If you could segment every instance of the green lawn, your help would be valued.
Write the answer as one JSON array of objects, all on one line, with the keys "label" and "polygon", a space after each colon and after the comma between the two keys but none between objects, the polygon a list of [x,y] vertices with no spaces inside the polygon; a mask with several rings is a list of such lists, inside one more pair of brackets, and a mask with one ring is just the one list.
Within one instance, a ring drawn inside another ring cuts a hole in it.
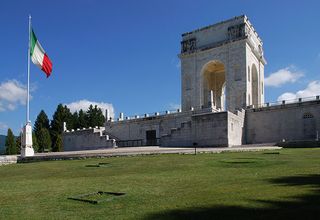
[{"label": "green lawn", "polygon": [[[0,219],[189,219],[283,219],[287,218],[296,219],[320,219],[320,149],[285,149],[278,151],[272,151],[187,155],[167,155],[124,157],[97,159],[41,162],[0,166]],[[95,204],[67,199],[79,195],[94,193],[99,191],[108,192],[123,192],[127,194]]]}]

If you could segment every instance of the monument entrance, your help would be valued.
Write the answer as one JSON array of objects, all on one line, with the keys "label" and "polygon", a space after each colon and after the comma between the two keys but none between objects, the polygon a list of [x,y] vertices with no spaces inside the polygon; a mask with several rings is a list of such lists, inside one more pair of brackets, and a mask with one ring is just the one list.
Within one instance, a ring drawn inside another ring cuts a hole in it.
[{"label": "monument entrance", "polygon": [[156,130],[147,130],[146,133],[146,146],[153,146],[157,145],[157,143]]}]

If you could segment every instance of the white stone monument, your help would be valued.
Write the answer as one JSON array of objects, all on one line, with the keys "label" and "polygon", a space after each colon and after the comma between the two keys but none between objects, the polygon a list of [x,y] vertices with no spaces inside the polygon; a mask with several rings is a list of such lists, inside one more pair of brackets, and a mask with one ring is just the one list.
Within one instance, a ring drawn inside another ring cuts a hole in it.
[{"label": "white stone monument", "polygon": [[33,146],[32,139],[32,127],[30,122],[29,122],[24,126],[23,131],[23,136],[21,145],[21,156],[23,157],[34,156],[34,150],[32,144]]},{"label": "white stone monument", "polygon": [[[182,37],[180,58],[181,62],[181,68],[182,90],[181,96],[182,104],[182,111],[189,111],[190,107],[201,108],[209,108],[211,104],[213,108],[232,111],[251,105],[260,106],[264,101],[264,66],[266,62],[263,55],[263,43],[247,17],[243,15],[183,34]],[[210,96],[213,90],[213,101]]]}]

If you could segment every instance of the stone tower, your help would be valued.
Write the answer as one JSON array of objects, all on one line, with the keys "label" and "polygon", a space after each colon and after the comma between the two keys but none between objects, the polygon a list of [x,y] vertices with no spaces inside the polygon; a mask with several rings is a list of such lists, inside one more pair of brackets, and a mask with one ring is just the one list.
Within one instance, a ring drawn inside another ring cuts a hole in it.
[{"label": "stone tower", "polygon": [[258,106],[264,102],[264,66],[266,62],[263,55],[262,42],[258,35],[246,16],[242,15],[222,22],[186,33],[182,34],[181,53],[179,56],[181,60],[182,106],[182,111],[188,111],[191,107],[196,108],[204,108],[211,107],[215,109],[223,111],[227,110],[232,111],[252,105]]}]

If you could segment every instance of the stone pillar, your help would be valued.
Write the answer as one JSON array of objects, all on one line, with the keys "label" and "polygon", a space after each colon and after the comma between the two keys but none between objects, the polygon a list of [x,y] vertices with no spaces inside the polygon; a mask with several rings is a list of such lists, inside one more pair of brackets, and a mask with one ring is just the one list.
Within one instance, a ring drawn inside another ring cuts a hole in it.
[{"label": "stone pillar", "polygon": [[119,117],[119,121],[122,121],[124,118],[124,113],[120,113]]},{"label": "stone pillar", "polygon": [[215,110],[216,106],[214,100],[214,95],[213,90],[211,90],[209,91],[208,100],[208,107],[210,108],[214,108]]},{"label": "stone pillar", "polygon": [[108,121],[110,117],[109,112],[109,110],[107,108],[105,111],[105,117],[107,120]]},{"label": "stone pillar", "polygon": [[22,144],[21,152],[21,156],[23,157],[34,156],[34,150],[32,146],[33,145],[32,140],[32,127],[30,122],[29,122],[24,126],[23,131],[23,136],[21,146]]}]

